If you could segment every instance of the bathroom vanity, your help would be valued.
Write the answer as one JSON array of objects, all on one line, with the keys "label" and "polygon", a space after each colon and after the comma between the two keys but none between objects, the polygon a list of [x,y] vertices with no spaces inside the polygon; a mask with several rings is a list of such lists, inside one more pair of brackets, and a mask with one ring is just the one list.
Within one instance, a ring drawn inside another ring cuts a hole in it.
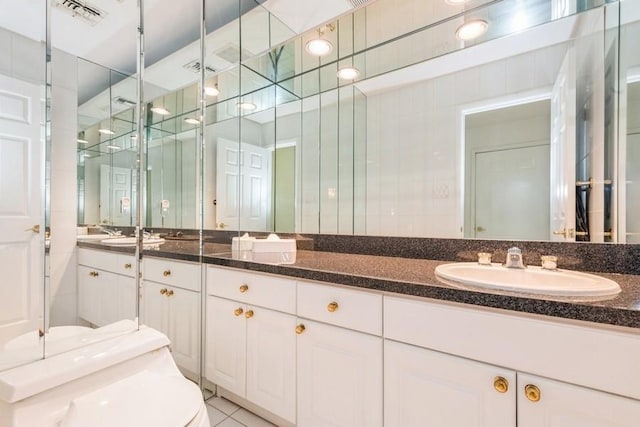
[{"label": "bathroom vanity", "polygon": [[[640,418],[640,393],[635,386],[640,380],[637,356],[640,352],[640,314],[635,309],[640,301],[640,278],[634,275],[603,274],[619,283],[623,291],[613,300],[594,302],[558,301],[453,288],[435,280],[434,270],[442,261],[299,250],[295,265],[274,265],[237,260],[219,244],[217,254],[200,257],[206,268],[204,368],[205,384],[217,384],[219,393],[280,425],[395,426],[445,425],[450,426],[635,426]],[[188,371],[194,362],[184,355],[197,349],[197,337],[188,334],[198,329],[189,320],[199,304],[199,264],[195,264],[197,244],[190,251],[184,242],[163,244],[158,251],[144,251],[142,322],[158,320],[157,328],[183,320],[184,326],[165,329],[174,342],[172,347],[177,364]],[[192,302],[169,307],[179,290],[194,296]]]}]

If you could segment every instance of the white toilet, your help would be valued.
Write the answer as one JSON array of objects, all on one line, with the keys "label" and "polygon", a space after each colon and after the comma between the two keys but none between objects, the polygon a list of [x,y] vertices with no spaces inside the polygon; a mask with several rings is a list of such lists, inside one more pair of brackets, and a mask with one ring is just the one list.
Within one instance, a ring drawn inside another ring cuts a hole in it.
[{"label": "white toilet", "polygon": [[[209,420],[201,392],[197,385],[183,377],[175,364],[168,348],[169,339],[158,331],[144,327],[134,332],[135,322],[123,321],[95,330],[108,338],[21,366],[0,372],[0,426],[5,427],[171,427],[209,427]],[[114,331],[127,329],[132,331],[114,335]]]}]

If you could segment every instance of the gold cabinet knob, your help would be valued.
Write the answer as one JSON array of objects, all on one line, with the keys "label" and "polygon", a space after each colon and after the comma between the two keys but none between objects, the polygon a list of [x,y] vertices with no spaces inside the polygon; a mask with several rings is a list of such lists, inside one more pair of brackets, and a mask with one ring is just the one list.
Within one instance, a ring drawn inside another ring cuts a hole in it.
[{"label": "gold cabinet knob", "polygon": [[234,314],[235,316],[239,316],[243,314],[243,309],[239,307],[240,308],[238,308],[234,310]]},{"label": "gold cabinet knob", "polygon": [[508,391],[509,383],[504,377],[498,376],[494,378],[494,389],[500,393],[505,393]]},{"label": "gold cabinet knob", "polygon": [[169,270],[164,270],[163,272],[163,276],[167,277],[171,275],[171,271]]},{"label": "gold cabinet knob", "polygon": [[130,263],[125,263],[124,266],[125,269],[130,269],[132,268],[132,264]]},{"label": "gold cabinet knob", "polygon": [[162,288],[160,291],[160,294],[163,295],[167,294],[168,290],[166,288]]},{"label": "gold cabinet knob", "polygon": [[327,309],[330,312],[335,312],[339,307],[338,303],[336,302],[332,302],[328,304]]},{"label": "gold cabinet knob", "polygon": [[174,291],[172,290],[167,290],[166,295],[167,296],[169,297],[173,295],[174,293]]},{"label": "gold cabinet knob", "polygon": [[525,394],[528,400],[532,401],[533,402],[537,402],[541,399],[541,394],[540,390],[537,386],[530,384],[529,384],[525,386]]},{"label": "gold cabinet knob", "polygon": [[305,330],[306,329],[304,325],[302,324],[300,324],[296,326],[295,330],[296,334],[302,334]]},{"label": "gold cabinet knob", "polygon": [[245,317],[248,319],[252,317],[253,317],[254,313],[252,310],[249,310],[245,312]]},{"label": "gold cabinet knob", "polygon": [[247,292],[249,288],[248,285],[244,284],[240,286],[239,289],[240,292],[243,293]]}]

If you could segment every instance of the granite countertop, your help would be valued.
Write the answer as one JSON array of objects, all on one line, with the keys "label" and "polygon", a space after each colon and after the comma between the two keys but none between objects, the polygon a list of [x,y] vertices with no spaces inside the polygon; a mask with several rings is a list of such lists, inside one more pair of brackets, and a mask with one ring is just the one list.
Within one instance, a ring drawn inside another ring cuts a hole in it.
[{"label": "granite countertop", "polygon": [[[298,250],[295,264],[267,264],[233,259],[229,244],[205,243],[202,262],[206,263],[323,282],[334,283],[380,291],[392,294],[400,294],[534,314],[636,328],[640,328],[640,275],[595,273],[616,281],[623,291],[613,299],[595,302],[580,302],[568,300],[551,300],[532,295],[485,292],[456,288],[439,282],[434,275],[435,266],[449,262],[420,259]],[[156,249],[144,250],[145,255],[200,262],[198,242],[167,241]],[[79,246],[120,251],[125,248],[115,248],[93,243],[79,243]]]}]

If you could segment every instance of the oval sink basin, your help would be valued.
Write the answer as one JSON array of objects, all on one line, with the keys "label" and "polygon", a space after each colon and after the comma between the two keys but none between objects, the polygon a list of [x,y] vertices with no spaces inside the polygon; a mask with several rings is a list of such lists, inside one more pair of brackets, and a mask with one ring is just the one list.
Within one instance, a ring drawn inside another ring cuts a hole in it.
[{"label": "oval sink basin", "polygon": [[[121,237],[119,238],[111,238],[105,239],[100,241],[100,243],[111,246],[135,246],[137,242],[137,237]],[[144,238],[143,241],[143,245],[151,245],[164,243],[166,239],[160,238]]]},{"label": "oval sink basin", "polygon": [[77,241],[100,241],[112,238],[122,238],[122,236],[110,236],[107,234],[87,234],[85,235],[77,235]]},{"label": "oval sink basin", "polygon": [[612,280],[591,274],[559,269],[555,270],[548,270],[535,266],[529,266],[525,269],[507,268],[498,263],[487,265],[481,265],[477,263],[452,263],[437,266],[435,270],[436,277],[442,282],[452,286],[482,290],[503,291],[513,293],[523,293],[585,301],[595,301],[613,298],[621,291],[620,286]]}]

